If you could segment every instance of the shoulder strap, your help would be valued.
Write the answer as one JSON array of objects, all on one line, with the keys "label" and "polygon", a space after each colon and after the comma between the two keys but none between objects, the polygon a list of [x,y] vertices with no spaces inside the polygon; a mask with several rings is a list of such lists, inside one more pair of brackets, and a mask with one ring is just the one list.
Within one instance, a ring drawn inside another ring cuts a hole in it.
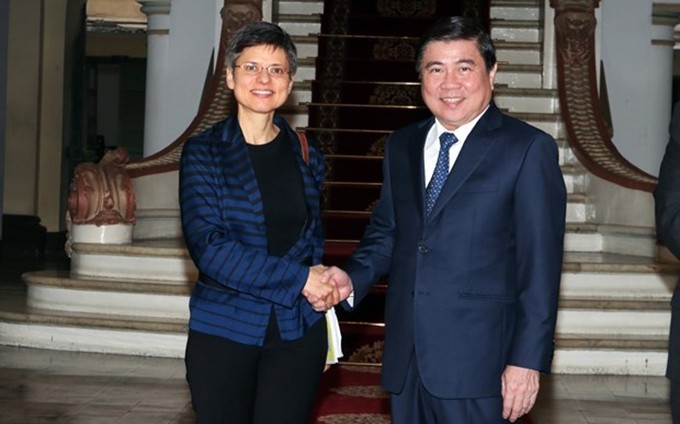
[{"label": "shoulder strap", "polygon": [[297,131],[302,152],[303,159],[305,164],[309,164],[309,151],[308,142],[306,136],[306,134],[302,131]]}]

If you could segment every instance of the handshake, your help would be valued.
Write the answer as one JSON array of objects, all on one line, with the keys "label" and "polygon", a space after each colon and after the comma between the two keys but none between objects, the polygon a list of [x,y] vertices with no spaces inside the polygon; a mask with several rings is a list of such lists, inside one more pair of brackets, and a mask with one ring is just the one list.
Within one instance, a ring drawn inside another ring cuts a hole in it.
[{"label": "handshake", "polygon": [[334,266],[329,267],[319,264],[309,268],[309,273],[307,281],[303,288],[302,293],[311,305],[315,311],[320,312],[326,311],[349,297],[353,290],[351,279],[346,272]]}]

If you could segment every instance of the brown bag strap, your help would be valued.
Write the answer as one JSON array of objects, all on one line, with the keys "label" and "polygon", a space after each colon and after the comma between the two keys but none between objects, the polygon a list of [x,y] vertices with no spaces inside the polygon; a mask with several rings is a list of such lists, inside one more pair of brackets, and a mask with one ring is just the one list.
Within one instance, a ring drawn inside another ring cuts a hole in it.
[{"label": "brown bag strap", "polygon": [[304,163],[307,164],[309,163],[309,150],[308,143],[306,135],[303,131],[297,131],[298,135],[303,157]]}]

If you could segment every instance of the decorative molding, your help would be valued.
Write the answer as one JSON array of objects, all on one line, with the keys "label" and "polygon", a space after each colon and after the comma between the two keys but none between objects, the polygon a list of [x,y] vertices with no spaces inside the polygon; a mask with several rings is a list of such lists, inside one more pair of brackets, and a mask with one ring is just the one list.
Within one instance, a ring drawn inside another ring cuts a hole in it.
[{"label": "decorative molding", "polygon": [[561,111],[569,142],[576,156],[588,171],[603,179],[628,188],[650,192],[654,189],[657,179],[638,168],[623,157],[612,142],[602,111],[602,106],[598,97],[594,34],[597,23],[594,11],[601,0],[551,0],[550,4],[555,11],[555,28],[557,55],[558,88]]},{"label": "decorative molding", "polygon": [[119,148],[112,151],[107,152],[98,164],[90,163],[82,163],[76,166],[72,183],[70,184],[68,198],[67,222],[74,224],[92,224],[98,226],[124,224],[133,224],[135,220],[135,214],[136,200],[131,181],[125,170],[125,166],[130,158],[124,148]]},{"label": "decorative molding", "polygon": [[142,5],[141,11],[147,15],[163,14],[167,15],[170,14],[171,6],[171,0],[135,0]]}]

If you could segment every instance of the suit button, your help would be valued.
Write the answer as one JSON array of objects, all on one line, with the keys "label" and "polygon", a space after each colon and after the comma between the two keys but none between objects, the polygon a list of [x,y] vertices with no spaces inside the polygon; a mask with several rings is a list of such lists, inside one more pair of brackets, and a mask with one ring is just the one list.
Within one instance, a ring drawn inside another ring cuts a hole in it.
[{"label": "suit button", "polygon": [[422,245],[418,245],[418,249],[419,253],[423,254],[427,254],[429,250],[428,249],[426,246],[421,244]]}]

